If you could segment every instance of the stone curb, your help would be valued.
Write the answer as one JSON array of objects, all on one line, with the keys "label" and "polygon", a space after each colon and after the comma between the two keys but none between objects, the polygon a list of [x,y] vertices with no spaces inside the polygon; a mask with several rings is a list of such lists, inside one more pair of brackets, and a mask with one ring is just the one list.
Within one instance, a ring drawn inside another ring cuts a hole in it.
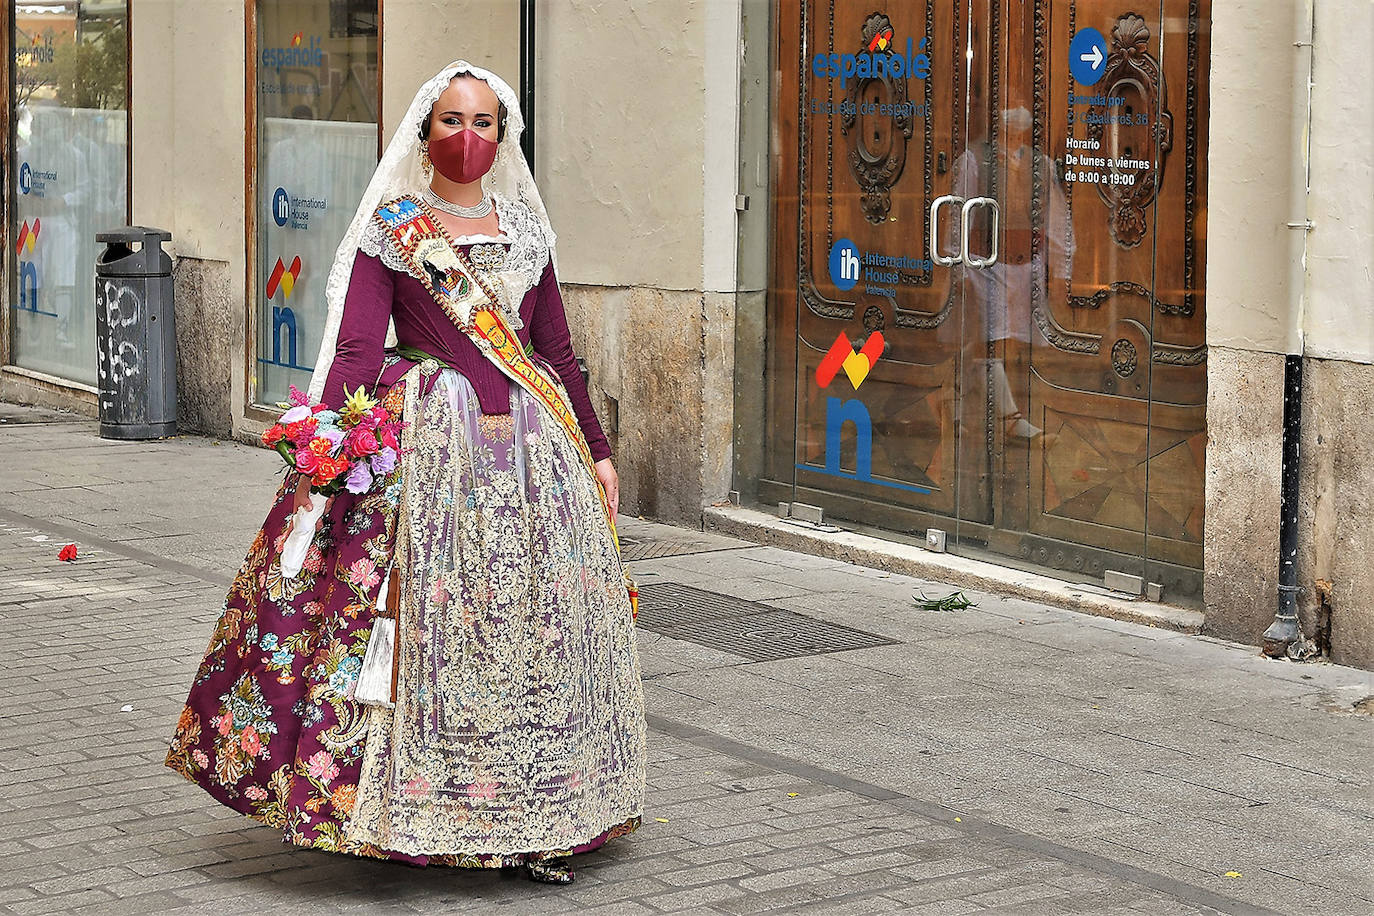
[{"label": "stone curb", "polygon": [[710,506],[703,508],[704,529],[767,545],[915,577],[936,580],[964,588],[972,588],[1004,596],[1021,598],[1069,610],[1191,634],[1200,633],[1204,620],[1202,612],[1141,600],[1117,598],[1088,591],[1086,586],[951,554],[933,553],[922,548],[847,531],[831,533],[808,530],[760,511],[732,506]]}]

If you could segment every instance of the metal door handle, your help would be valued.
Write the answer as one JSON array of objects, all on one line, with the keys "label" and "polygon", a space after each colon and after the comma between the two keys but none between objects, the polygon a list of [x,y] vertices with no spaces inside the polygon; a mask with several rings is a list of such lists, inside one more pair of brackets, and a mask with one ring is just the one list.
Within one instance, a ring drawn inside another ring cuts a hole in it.
[{"label": "metal door handle", "polygon": [[948,203],[961,203],[964,199],[956,195],[951,194],[938,197],[931,202],[929,210],[929,248],[931,260],[935,265],[944,266],[951,266],[961,262],[961,256],[957,255],[946,257],[940,255],[938,248],[938,215],[941,208]]},{"label": "metal door handle", "polygon": [[[984,268],[997,264],[1000,224],[1000,209],[996,200],[990,197],[975,197],[964,202],[961,213],[960,226],[960,259],[966,266],[974,268]],[[986,258],[972,257],[969,252],[969,242],[972,210],[980,206],[985,206],[991,208],[991,250]]]}]

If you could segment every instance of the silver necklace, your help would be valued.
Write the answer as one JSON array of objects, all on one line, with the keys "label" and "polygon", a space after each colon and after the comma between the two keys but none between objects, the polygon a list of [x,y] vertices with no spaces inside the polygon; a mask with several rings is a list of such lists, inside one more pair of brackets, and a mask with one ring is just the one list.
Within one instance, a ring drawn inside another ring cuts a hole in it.
[{"label": "silver necklace", "polygon": [[487,216],[493,211],[493,202],[490,195],[485,195],[477,205],[467,206],[456,204],[442,198],[427,186],[422,193],[425,203],[434,209],[462,218],[477,219]]}]

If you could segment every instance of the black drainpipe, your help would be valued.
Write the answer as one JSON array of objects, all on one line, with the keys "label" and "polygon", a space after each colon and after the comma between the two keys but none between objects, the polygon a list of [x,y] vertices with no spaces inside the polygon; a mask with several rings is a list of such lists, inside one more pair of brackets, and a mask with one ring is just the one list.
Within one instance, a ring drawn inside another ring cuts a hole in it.
[{"label": "black drainpipe", "polygon": [[1281,515],[1279,533],[1279,564],[1278,609],[1274,620],[1263,635],[1263,653],[1272,657],[1283,657],[1290,644],[1301,640],[1298,618],[1298,596],[1301,591],[1297,583],[1298,514],[1301,420],[1302,356],[1289,354],[1285,358],[1281,477]]},{"label": "black drainpipe", "polygon": [[535,170],[534,155],[535,88],[535,0],[520,0],[520,67],[521,107],[525,125],[521,140],[522,151],[533,176]]}]

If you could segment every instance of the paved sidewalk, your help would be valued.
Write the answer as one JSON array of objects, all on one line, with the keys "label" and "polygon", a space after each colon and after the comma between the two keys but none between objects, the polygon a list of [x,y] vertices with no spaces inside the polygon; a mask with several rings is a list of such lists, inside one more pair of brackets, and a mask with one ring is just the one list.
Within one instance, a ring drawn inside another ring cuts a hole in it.
[{"label": "paved sidewalk", "polygon": [[[584,858],[573,887],[551,888],[487,873],[414,868],[286,847],[275,831],[232,813],[161,765],[166,743],[232,577],[270,504],[279,460],[264,450],[191,436],[144,444],[100,441],[93,420],[0,404],[0,460],[10,484],[0,496],[0,825],[0,913],[604,912],[609,913],[1374,913],[1374,808],[1369,785],[1374,718],[1356,709],[1374,690],[1369,671],[1261,659],[1252,648],[970,592],[977,607],[947,613],[918,610],[911,592],[948,593],[931,582],[627,518],[621,528],[647,596],[640,631],[650,718],[650,792],[643,830]],[[805,655],[808,640],[856,638],[855,629],[886,644]],[[80,548],[75,564],[56,560],[66,542]]]}]

